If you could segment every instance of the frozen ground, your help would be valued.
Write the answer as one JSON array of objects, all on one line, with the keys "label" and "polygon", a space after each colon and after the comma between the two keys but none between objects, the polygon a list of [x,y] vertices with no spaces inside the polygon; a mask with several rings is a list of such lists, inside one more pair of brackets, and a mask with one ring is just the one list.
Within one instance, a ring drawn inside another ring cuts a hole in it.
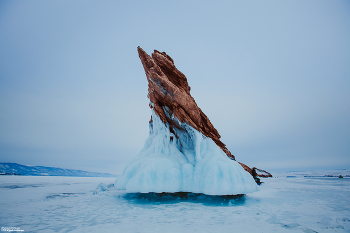
[{"label": "frozen ground", "polygon": [[[317,232],[350,232],[350,178],[304,178],[308,173],[299,174],[294,178],[285,178],[292,174],[280,174],[277,178],[262,179],[265,183],[260,187],[260,191],[235,199],[220,198],[203,195],[186,199],[174,198],[170,196],[160,197],[149,195],[131,195],[111,188],[103,192],[108,187],[101,185],[96,189],[100,183],[110,184],[114,182],[113,178],[40,177],[26,176],[0,176],[0,227],[18,227],[25,232],[168,232]],[[344,176],[350,171],[342,171]]]}]

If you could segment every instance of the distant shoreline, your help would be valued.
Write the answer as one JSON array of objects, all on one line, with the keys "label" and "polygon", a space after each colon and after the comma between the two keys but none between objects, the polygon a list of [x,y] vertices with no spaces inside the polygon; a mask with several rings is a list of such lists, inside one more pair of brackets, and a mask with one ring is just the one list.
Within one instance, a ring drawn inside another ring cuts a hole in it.
[{"label": "distant shoreline", "polygon": [[15,163],[0,163],[0,175],[5,176],[11,176],[9,175],[18,176],[58,176],[81,177],[117,177],[117,175],[106,173],[91,172],[87,171],[71,169],[66,169],[53,167],[37,166],[31,166],[23,165]]}]

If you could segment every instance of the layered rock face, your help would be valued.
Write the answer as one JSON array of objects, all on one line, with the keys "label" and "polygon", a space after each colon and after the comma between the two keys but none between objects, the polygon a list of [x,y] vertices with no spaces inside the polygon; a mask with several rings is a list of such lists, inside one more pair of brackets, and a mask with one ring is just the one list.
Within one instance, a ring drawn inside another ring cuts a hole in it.
[{"label": "layered rock face", "polygon": [[[213,140],[218,147],[231,159],[235,161],[235,156],[228,150],[223,142],[221,142],[219,133],[212,124],[209,119],[201,110],[197,105],[190,93],[190,88],[188,84],[186,76],[175,67],[173,59],[164,52],[154,51],[151,58],[142,48],[138,47],[138,52],[146,74],[148,82],[148,96],[150,100],[150,106],[161,120],[164,124],[168,124],[171,132],[178,138],[177,132],[186,131],[182,123],[185,123],[202,133],[205,136]],[[244,164],[238,163],[247,171],[253,176],[252,169]],[[152,121],[151,117],[150,124]]]},{"label": "layered rock face", "polygon": [[164,52],[160,52],[155,50],[151,58],[142,48],[138,47],[138,52],[146,74],[148,82],[148,96],[153,105],[151,107],[164,123],[168,123],[171,129],[172,133],[176,134],[173,129],[174,128],[182,129],[177,122],[168,117],[172,115],[177,119],[183,123],[187,123],[207,137],[211,138],[230,158],[235,159],[235,158],[220,140],[220,136],[218,132],[211,123],[207,116],[200,109],[193,98],[190,94],[190,88],[188,84],[187,79],[184,74],[179,71],[175,66],[172,58]]}]

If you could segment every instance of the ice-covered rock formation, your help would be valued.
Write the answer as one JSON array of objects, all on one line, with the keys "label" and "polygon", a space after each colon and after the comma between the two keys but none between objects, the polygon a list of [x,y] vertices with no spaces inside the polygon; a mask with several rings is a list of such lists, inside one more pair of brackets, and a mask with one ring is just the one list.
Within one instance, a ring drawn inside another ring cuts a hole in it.
[{"label": "ice-covered rock formation", "polygon": [[[170,130],[174,133],[174,128],[178,128],[181,129],[176,121],[185,122],[205,136],[210,138],[226,153],[228,157],[235,158],[220,140],[220,136],[218,132],[211,123],[207,116],[205,115],[197,105],[194,99],[190,94],[190,88],[187,82],[187,78],[175,66],[172,58],[165,53],[155,50],[151,57],[143,50],[138,46],[138,52],[148,80],[148,96],[152,105],[151,107],[161,119],[164,124],[168,123]],[[169,116],[174,116],[175,121]]]},{"label": "ice-covered rock formation", "polygon": [[149,83],[148,88],[152,116],[149,125],[150,129],[149,136],[141,152],[128,164],[123,173],[116,181],[115,188],[124,189],[128,192],[139,192],[143,193],[154,192],[185,192],[202,193],[210,195],[231,195],[242,194],[257,191],[257,186],[251,174],[251,169],[247,166],[237,162],[235,158],[220,140],[220,135],[206,116],[197,105],[190,93],[190,88],[187,83],[187,79],[175,66],[172,58],[165,53],[156,51],[150,56],[138,46],[139,56],[143,65]]}]

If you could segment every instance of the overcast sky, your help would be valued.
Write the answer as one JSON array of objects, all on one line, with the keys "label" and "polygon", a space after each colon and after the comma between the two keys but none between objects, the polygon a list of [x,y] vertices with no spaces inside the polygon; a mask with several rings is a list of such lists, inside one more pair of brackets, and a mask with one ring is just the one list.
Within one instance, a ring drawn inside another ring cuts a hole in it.
[{"label": "overcast sky", "polygon": [[148,123],[151,113],[147,96],[148,83],[137,53],[137,46],[141,46],[149,55],[155,49],[166,52],[173,58],[178,69],[186,75],[194,99],[222,136],[222,140],[238,161],[270,171],[286,170],[350,168],[350,1],[304,1],[160,1],[0,1],[0,162],[14,162],[22,164],[50,166],[120,174],[128,162],[139,153],[148,135]]}]

